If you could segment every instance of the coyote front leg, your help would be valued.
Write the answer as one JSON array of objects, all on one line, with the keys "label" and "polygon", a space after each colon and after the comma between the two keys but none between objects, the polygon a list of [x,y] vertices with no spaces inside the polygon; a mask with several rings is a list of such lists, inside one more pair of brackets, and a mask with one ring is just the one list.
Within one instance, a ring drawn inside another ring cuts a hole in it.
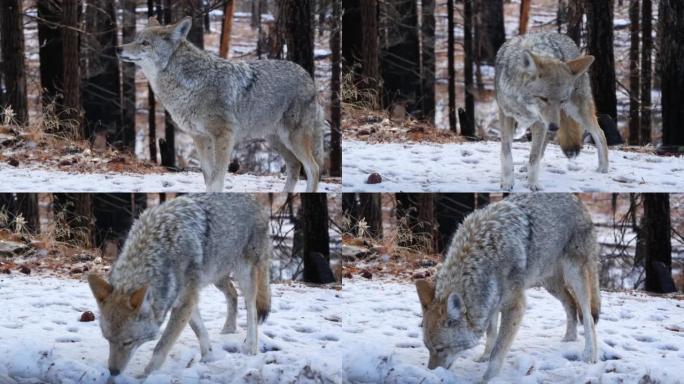
[{"label": "coyote front leg", "polygon": [[482,380],[486,382],[499,373],[503,364],[503,361],[512,343],[521,323],[525,308],[525,300],[524,291],[515,292],[516,299],[511,303],[502,307],[501,314],[501,324],[498,337],[492,350],[488,367]]},{"label": "coyote front leg", "polygon": [[499,312],[497,311],[493,316],[488,325],[486,333],[486,341],[485,348],[483,354],[475,361],[480,362],[484,362],[489,361],[493,347],[497,338],[498,334]]},{"label": "coyote front leg", "polygon": [[201,354],[201,362],[209,362],[214,360],[213,352],[208,334],[200,315],[199,310],[196,304],[190,319],[190,325],[193,331],[196,335],[199,341]]},{"label": "coyote front leg", "polygon": [[541,188],[538,181],[540,164],[545,146],[546,138],[546,129],[541,122],[534,123],[531,128],[532,142],[530,153],[528,171],[528,186],[531,191],[539,191]]},{"label": "coyote front leg", "polygon": [[153,371],[159,368],[163,363],[171,348],[179,336],[183,329],[188,323],[191,318],[197,302],[197,298],[198,294],[197,289],[188,288],[181,298],[178,306],[172,309],[168,323],[159,341],[155,346],[152,358],[144,370],[144,376],[148,376]]},{"label": "coyote front leg", "polygon": [[504,191],[511,191],[514,184],[514,172],[512,154],[512,144],[515,121],[513,118],[505,116],[501,110],[499,113],[500,119],[502,123],[501,138],[501,189]]},{"label": "coyote front leg", "polygon": [[213,160],[214,168],[207,186],[207,190],[210,192],[222,192],[224,188],[224,182],[228,168],[234,144],[234,140],[232,132],[228,132],[214,138],[214,143],[213,147],[214,151],[213,156]]}]

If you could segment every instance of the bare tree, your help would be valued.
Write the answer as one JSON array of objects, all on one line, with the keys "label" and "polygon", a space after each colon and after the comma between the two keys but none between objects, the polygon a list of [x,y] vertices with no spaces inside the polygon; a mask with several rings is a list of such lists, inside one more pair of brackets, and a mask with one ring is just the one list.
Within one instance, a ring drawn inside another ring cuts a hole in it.
[{"label": "bare tree", "polygon": [[454,0],[447,0],[447,29],[448,27],[447,38],[448,86],[448,111],[449,129],[455,133],[457,132],[456,109],[456,83],[455,60],[455,40],[454,29],[455,25],[454,20]]},{"label": "bare tree", "polygon": [[495,61],[496,54],[499,48],[505,41],[504,17],[503,12],[503,0],[489,0],[485,1],[476,1],[475,36],[476,34],[475,45],[476,59],[478,63],[485,63],[493,65]]},{"label": "bare tree", "polygon": [[435,74],[436,70],[435,61],[435,0],[421,0],[421,16],[422,20],[421,27],[421,71],[422,89],[421,93],[422,107],[422,116],[430,122],[434,122],[435,102]]},{"label": "bare tree", "polygon": [[42,92],[42,103],[44,107],[48,104],[56,100],[58,95],[62,87],[63,81],[62,40],[62,31],[59,26],[62,20],[61,8],[56,0],[38,0],[37,3],[39,50],[40,70],[40,77]]},{"label": "bare tree", "polygon": [[630,73],[630,84],[629,88],[630,92],[629,130],[629,145],[640,145],[639,135],[640,127],[639,104],[640,81],[639,64],[639,32],[640,4],[639,0],[630,0],[629,8],[630,26],[630,46],[629,57],[630,65],[629,69]]},{"label": "bare tree", "polygon": [[617,109],[615,63],[614,56],[613,17],[614,0],[598,1],[586,0],[585,4],[587,17],[588,43],[588,53],[595,57],[595,62],[590,68],[590,75],[593,95],[596,106],[597,113],[607,114],[615,121],[617,121]]},{"label": "bare tree", "polygon": [[579,46],[581,46],[582,23],[583,19],[584,11],[584,2],[581,0],[573,0],[568,2],[567,29],[567,35],[571,37],[575,43]]},{"label": "bare tree", "polygon": [[646,274],[645,285],[645,290],[658,293],[666,293],[675,291],[674,283],[672,277],[671,256],[672,252],[671,243],[671,227],[669,195],[661,193],[645,193],[643,197],[644,216],[639,234],[644,245],[645,258],[644,265]]},{"label": "bare tree", "polygon": [[658,31],[659,63],[658,68],[661,81],[662,100],[663,140],[663,146],[681,147],[684,143],[684,128],[681,124],[684,120],[684,70],[681,69],[684,62],[684,2],[677,0],[660,0],[658,15]]},{"label": "bare tree", "polygon": [[314,55],[314,47],[313,0],[278,0],[280,12],[280,17],[284,23],[285,41],[287,45],[287,59],[297,63],[303,67],[313,77],[315,76]]},{"label": "bare tree", "polygon": [[18,124],[23,125],[28,124],[27,82],[24,59],[24,44],[23,23],[22,2],[19,0],[4,0],[0,2],[0,36],[2,55],[2,69],[4,80],[6,96],[5,99],[12,108],[14,112],[14,118]]},{"label": "bare tree", "polygon": [[74,134],[84,138],[86,133],[83,126],[81,117],[80,62],[80,39],[79,32],[81,8],[81,0],[65,1],[62,6],[63,14],[62,25],[63,47],[63,87],[64,99],[63,103],[64,111],[64,117],[75,127]]},{"label": "bare tree", "polygon": [[334,177],[342,177],[342,171],[341,134],[341,53],[342,46],[341,35],[342,0],[332,0],[332,13],[330,43],[330,48],[332,53],[331,86],[331,103],[330,107],[331,119],[331,140],[330,163],[330,175]]},{"label": "bare tree", "polygon": [[[520,6],[519,29],[519,35],[523,35],[523,34],[527,33],[530,12],[530,8],[531,4],[530,0],[522,0]],[[559,2],[559,4],[559,10],[561,7]]]},{"label": "bare tree", "polygon": [[[153,89],[148,82],[148,129],[149,141],[148,145],[150,160],[155,163],[157,162],[157,143],[156,120],[156,102]],[[154,0],[147,0],[148,11],[147,14],[148,18],[157,16],[157,21],[162,22],[161,18],[157,13],[161,14],[161,9],[160,5],[155,12],[155,4]]]},{"label": "bare tree", "polygon": [[474,116],[474,99],[471,92],[473,85],[473,56],[472,19],[473,19],[472,4],[473,0],[464,0],[464,74],[465,96],[465,113],[459,115],[461,134],[462,136],[471,137],[475,137]]},{"label": "bare tree", "polygon": [[651,142],[651,83],[652,74],[651,57],[653,45],[652,38],[652,0],[642,0],[642,10],[641,63],[641,75],[640,82],[641,87],[640,114],[640,144],[644,145]]},{"label": "bare tree", "polygon": [[322,193],[305,193],[300,195],[301,205],[300,214],[303,236],[303,261],[304,265],[303,276],[304,281],[320,284],[330,283],[336,281],[329,265],[330,257],[328,226],[328,218],[327,195]]},{"label": "bare tree", "polygon": [[[233,28],[233,19],[235,8],[235,0],[226,0],[223,15],[223,20],[221,32],[221,39],[219,51],[219,56],[223,58],[227,58],[230,50],[232,30]],[[260,24],[260,13],[258,18]],[[258,9],[255,11],[258,13]]]},{"label": "bare tree", "polygon": [[[136,107],[135,63],[121,63],[122,81],[122,129],[122,135],[123,147],[134,152],[135,144]],[[121,0],[120,4],[123,17],[122,22],[122,42],[127,43],[131,41],[135,38],[136,30],[136,0]]]}]

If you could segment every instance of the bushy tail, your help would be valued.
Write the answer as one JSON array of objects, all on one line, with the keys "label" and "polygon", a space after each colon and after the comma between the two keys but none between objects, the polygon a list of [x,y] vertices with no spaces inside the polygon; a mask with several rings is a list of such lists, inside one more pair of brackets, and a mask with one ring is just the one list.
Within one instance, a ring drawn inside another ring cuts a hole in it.
[{"label": "bushy tail", "polygon": [[271,302],[269,267],[269,258],[258,263],[256,272],[257,282],[257,290],[256,303],[258,322],[263,323],[267,318],[270,312]]},{"label": "bushy tail", "polygon": [[560,128],[557,134],[559,144],[565,155],[569,158],[575,158],[580,152],[584,130],[577,122],[568,116],[565,112],[561,110],[560,119]]},{"label": "bushy tail", "polygon": [[595,324],[598,323],[600,313],[601,301],[599,283],[599,279],[598,275],[597,266],[593,266],[591,267],[587,267],[585,272],[587,276],[588,283],[589,283],[591,313]]}]

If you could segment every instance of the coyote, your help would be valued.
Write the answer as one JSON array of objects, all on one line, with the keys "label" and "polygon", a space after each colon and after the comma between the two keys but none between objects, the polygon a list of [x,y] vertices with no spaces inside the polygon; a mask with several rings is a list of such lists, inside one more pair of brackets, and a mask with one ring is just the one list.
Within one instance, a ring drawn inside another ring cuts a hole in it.
[{"label": "coyote", "polygon": [[557,131],[559,144],[567,157],[572,158],[579,154],[584,130],[588,131],[596,144],[598,155],[598,172],[607,173],[609,164],[606,139],[598,124],[587,70],[594,61],[594,57],[587,55],[581,56],[578,48],[568,36],[552,32],[546,32],[515,37],[503,44],[497,53],[495,69],[496,98],[499,110],[499,118],[502,123],[501,138],[502,147],[501,158],[502,167],[501,188],[509,192],[513,187],[514,182],[511,146],[517,123],[518,128],[532,130],[532,143],[528,168],[528,186],[533,192],[541,189],[538,181],[539,165],[547,143]]},{"label": "coyote", "polygon": [[103,335],[110,343],[108,367],[113,378],[125,368],[135,349],[145,342],[155,339],[167,313],[171,312],[168,323],[144,372],[145,376],[162,365],[172,346],[188,322],[199,340],[202,361],[211,361],[213,357],[211,344],[197,307],[199,291],[206,285],[213,284],[223,292],[227,300],[227,318],[221,333],[231,333],[236,331],[237,293],[230,279],[233,274],[243,293],[247,312],[247,336],[243,351],[249,354],[257,354],[257,323],[265,320],[270,310],[269,266],[270,244],[267,216],[258,203],[248,196],[237,194],[199,194],[180,197],[145,211],[133,225],[120,255],[112,267],[109,282],[94,274],[88,276],[89,285],[100,309],[100,324]]},{"label": "coyote", "polygon": [[[579,315],[584,327],[585,341],[584,360],[594,364],[597,360],[597,342],[594,324],[598,321],[600,302],[597,270],[598,246],[592,222],[587,211],[577,197],[566,194],[523,194],[513,196],[474,212],[466,218],[454,236],[443,265],[432,282],[418,279],[416,286],[423,313],[422,323],[424,342],[429,351],[429,368],[449,367],[458,352],[474,347],[486,329],[486,342],[484,352],[479,361],[490,361],[483,380],[487,381],[498,374],[519,326],[525,309],[525,288],[540,285],[562,302],[567,318],[567,325],[564,341],[577,339],[576,322]],[[498,329],[499,313],[502,319]]]},{"label": "coyote", "polygon": [[154,91],[179,127],[191,135],[198,152],[207,192],[223,192],[224,180],[234,145],[241,140],[253,138],[265,138],[284,159],[287,169],[286,192],[293,192],[302,164],[307,176],[307,192],[316,192],[323,161],[323,137],[326,124],[317,101],[317,92],[311,76],[300,66],[292,62],[277,60],[262,60],[251,62],[234,62],[225,60],[199,49],[185,39],[192,25],[189,16],[173,25],[161,26],[152,16],[147,27],[138,33],[133,42],[121,46],[116,50],[122,61],[136,63],[142,70]]}]

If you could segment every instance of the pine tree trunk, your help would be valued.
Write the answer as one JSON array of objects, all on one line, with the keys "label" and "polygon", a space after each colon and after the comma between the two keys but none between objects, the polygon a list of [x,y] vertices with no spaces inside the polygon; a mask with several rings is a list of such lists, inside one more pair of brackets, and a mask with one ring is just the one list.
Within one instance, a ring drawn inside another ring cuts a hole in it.
[{"label": "pine tree trunk", "polygon": [[478,205],[478,196],[484,194],[464,193],[440,193],[435,195],[434,205],[435,221],[438,226],[437,252],[444,254],[447,250],[451,240],[458,227],[463,221],[465,217],[477,208],[481,208],[484,204]]},{"label": "pine tree trunk", "polygon": [[331,103],[330,107],[331,121],[331,140],[330,163],[330,175],[334,177],[342,177],[341,124],[341,47],[342,43],[341,38],[341,32],[342,0],[332,0],[332,16],[331,25],[330,48],[332,53],[331,86]]},{"label": "pine tree trunk", "polygon": [[519,35],[523,35],[523,34],[527,33],[529,19],[530,9],[531,4],[529,0],[522,0],[520,8],[519,27]]},{"label": "pine tree trunk", "polygon": [[330,256],[328,226],[328,218],[327,195],[322,193],[305,193],[300,195],[301,205],[301,214],[303,238],[303,263],[304,265],[303,276],[304,281],[320,284],[331,283],[335,280],[329,265]]},{"label": "pine tree trunk", "polygon": [[314,55],[314,47],[313,0],[279,0],[281,10],[284,20],[285,38],[285,42],[287,46],[287,59],[300,65],[313,77],[315,76]]},{"label": "pine tree trunk", "polygon": [[422,0],[421,5],[422,31],[421,35],[422,41],[421,46],[422,64],[421,68],[422,88],[421,94],[422,104],[422,109],[421,114],[424,119],[434,124],[435,104],[435,75],[436,71],[435,54],[435,0]]},{"label": "pine tree trunk", "polygon": [[476,43],[476,60],[480,63],[494,64],[497,52],[499,48],[506,40],[504,25],[503,8],[503,0],[477,1],[476,28],[479,31]]},{"label": "pine tree trunk", "polygon": [[224,10],[222,27],[221,32],[221,38],[219,52],[219,56],[223,58],[227,58],[229,54],[231,44],[231,40],[233,25],[233,19],[235,8],[235,0],[227,0],[225,4]]},{"label": "pine tree trunk", "polygon": [[65,1],[62,6],[63,11],[62,26],[63,48],[62,54],[63,60],[63,91],[64,97],[63,106],[64,112],[62,116],[63,118],[71,128],[71,133],[75,136],[83,139],[86,135],[85,129],[81,115],[81,101],[80,38],[78,30],[80,29],[81,0],[74,1]]},{"label": "pine tree trunk", "polygon": [[359,219],[363,218],[366,222],[368,234],[374,239],[379,240],[383,238],[382,211],[381,194],[377,193],[359,193]]},{"label": "pine tree trunk", "polygon": [[42,92],[41,98],[43,107],[45,107],[53,101],[62,101],[57,99],[63,84],[62,39],[62,33],[61,28],[55,26],[62,22],[61,9],[61,1],[57,0],[38,0],[37,4],[39,49],[40,71],[40,77]]},{"label": "pine tree trunk", "polygon": [[[153,89],[148,83],[148,136],[148,144],[150,159],[153,163],[157,163],[157,135],[156,128],[157,130],[156,121],[156,102]],[[148,18],[157,16],[158,21],[161,21],[159,17],[155,12],[155,4],[154,0],[147,0],[148,10],[147,14]],[[158,6],[157,11],[159,12],[162,10]]]},{"label": "pine tree trunk", "polygon": [[[135,63],[121,63],[122,74],[122,147],[134,153],[135,147],[136,123],[136,95],[135,72]],[[123,15],[122,28],[122,42],[127,43],[131,41],[135,38],[136,30],[136,0],[120,0]]]},{"label": "pine tree trunk", "polygon": [[579,46],[581,46],[582,24],[584,12],[584,2],[581,0],[571,0],[568,5],[568,16],[567,35]]},{"label": "pine tree trunk", "polygon": [[447,40],[448,90],[448,118],[450,131],[457,133],[458,130],[456,116],[456,83],[455,60],[455,55],[454,51],[455,45],[455,38],[454,29],[455,25],[454,20],[454,0],[447,0],[447,29]]},{"label": "pine tree trunk", "polygon": [[658,293],[667,293],[675,291],[672,275],[671,256],[672,252],[671,241],[671,227],[669,195],[662,193],[645,193],[643,199],[644,215],[640,235],[643,236],[645,256],[644,264],[646,273],[645,286],[646,291]]},{"label": "pine tree trunk", "polygon": [[14,119],[18,125],[28,125],[28,117],[27,82],[25,66],[22,2],[21,0],[2,0],[0,3],[0,39],[2,54],[2,69],[6,94],[5,101],[11,106],[14,113]]},{"label": "pine tree trunk", "polygon": [[639,102],[640,82],[639,63],[639,32],[640,4],[639,0],[630,0],[629,8],[630,26],[630,49],[629,53],[630,67],[630,100],[629,123],[629,145],[640,145],[639,137],[640,129]]},{"label": "pine tree trunk", "polygon": [[640,144],[645,145],[651,142],[651,86],[652,72],[651,57],[653,45],[652,38],[652,0],[642,0],[642,7],[641,66],[641,76],[640,80],[641,90],[640,94],[641,98],[640,103]]},{"label": "pine tree trunk", "polygon": [[128,232],[132,225],[134,220],[146,207],[146,203],[147,199],[146,194],[138,193],[97,193],[92,195],[93,199],[93,217],[97,225],[95,229],[94,237],[96,246],[100,247],[104,245],[105,241],[112,240],[122,244],[126,237]]},{"label": "pine tree trunk", "polygon": [[362,33],[361,58],[360,64],[362,69],[362,76],[360,84],[362,89],[369,90],[374,97],[372,100],[368,100],[372,106],[379,106],[380,99],[382,94],[380,79],[381,79],[380,68],[379,27],[378,0],[364,0],[361,4],[361,21],[362,25],[361,29]]},{"label": "pine tree trunk", "polygon": [[663,132],[663,146],[684,146],[684,71],[681,66],[684,61],[684,3],[680,0],[660,0],[658,15],[658,21],[659,73],[661,79]]},{"label": "pine tree trunk", "polygon": [[461,132],[461,136],[471,137],[475,137],[474,118],[474,101],[472,93],[468,91],[473,88],[473,43],[472,32],[473,28],[472,19],[473,18],[472,5],[473,0],[464,0],[464,74],[465,96],[465,113],[459,116]]},{"label": "pine tree trunk", "polygon": [[597,114],[608,114],[616,123],[617,117],[616,83],[614,54],[613,21],[613,14],[614,0],[598,1],[586,0],[585,4],[587,16],[588,48],[588,53],[596,58],[590,70],[591,85]]}]

